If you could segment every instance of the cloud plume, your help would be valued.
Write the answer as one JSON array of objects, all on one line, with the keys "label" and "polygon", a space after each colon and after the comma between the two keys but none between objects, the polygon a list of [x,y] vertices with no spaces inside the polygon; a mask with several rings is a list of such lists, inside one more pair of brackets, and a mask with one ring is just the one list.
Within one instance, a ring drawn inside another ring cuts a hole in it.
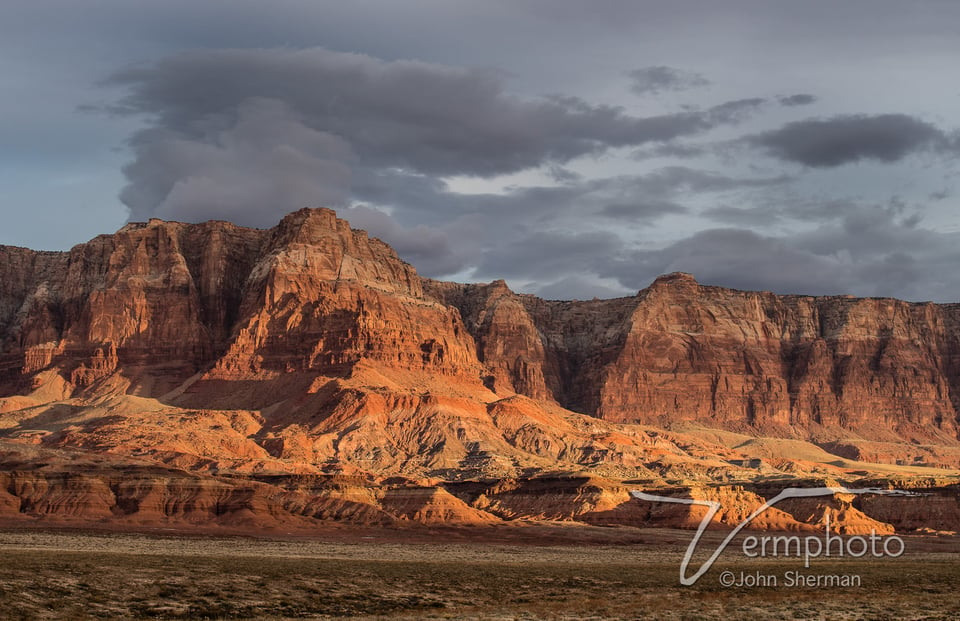
[{"label": "cloud plume", "polygon": [[773,157],[815,168],[834,167],[863,160],[873,160],[883,162],[895,162],[913,153],[941,145],[947,141],[947,135],[933,125],[911,116],[902,114],[885,114],[881,115],[846,115],[823,119],[810,119],[790,123],[778,129],[756,135],[747,139],[749,143],[766,150]]},{"label": "cloud plume", "polygon": [[228,217],[243,224],[263,225],[294,208],[322,203],[337,207],[348,204],[354,177],[395,170],[410,175],[489,177],[543,167],[557,167],[580,156],[600,154],[615,147],[662,143],[744,121],[765,103],[761,98],[741,99],[706,108],[647,117],[630,116],[623,109],[567,96],[522,98],[508,92],[499,74],[494,71],[409,61],[391,61],[315,48],[304,50],[204,50],[178,54],[153,64],[127,69],[112,76],[107,84],[126,88],[126,95],[110,109],[114,114],[142,116],[149,125],[131,139],[135,160],[124,169],[129,182],[121,197],[134,217],[158,216],[196,219]]}]

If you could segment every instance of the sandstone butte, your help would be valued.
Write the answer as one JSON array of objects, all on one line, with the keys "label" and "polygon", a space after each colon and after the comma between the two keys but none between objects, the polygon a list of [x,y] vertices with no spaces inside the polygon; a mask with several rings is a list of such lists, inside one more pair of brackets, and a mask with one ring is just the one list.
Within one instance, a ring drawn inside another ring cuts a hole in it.
[{"label": "sandstone butte", "polygon": [[305,209],[289,215],[270,231],[244,228],[225,222],[190,224],[150,220],[57,253],[0,246],[0,519],[15,522],[306,530],[331,522],[370,525],[527,523],[541,521],[696,527],[702,508],[631,500],[630,489],[659,489],[723,502],[717,525],[733,525],[786,485],[848,482],[928,489],[927,495],[910,499],[843,495],[783,504],[757,519],[756,527],[793,530],[818,528],[827,512],[844,532],[960,529],[956,482],[960,463],[960,305],[839,297],[784,296],[699,285],[688,273],[664,275],[631,298],[557,302],[512,292],[505,283],[459,284],[422,278],[387,245],[350,226],[328,209]]}]

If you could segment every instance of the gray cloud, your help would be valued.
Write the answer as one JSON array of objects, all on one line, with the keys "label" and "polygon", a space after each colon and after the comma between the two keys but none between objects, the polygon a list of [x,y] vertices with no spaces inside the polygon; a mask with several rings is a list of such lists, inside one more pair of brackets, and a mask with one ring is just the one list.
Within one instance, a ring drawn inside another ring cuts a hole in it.
[{"label": "gray cloud", "polygon": [[617,219],[645,219],[668,214],[681,214],[689,211],[686,207],[668,200],[645,200],[640,196],[632,201],[611,203],[606,205],[599,211],[599,215]]},{"label": "gray cloud", "polygon": [[744,98],[723,103],[708,109],[702,114],[704,121],[707,125],[706,129],[710,129],[716,126],[728,124],[737,124],[745,120],[755,113],[768,102],[763,98]]},{"label": "gray cloud", "polygon": [[622,283],[633,288],[643,288],[658,274],[676,271],[691,272],[702,283],[726,286],[731,288],[772,290],[783,293],[844,293],[852,283],[847,269],[837,259],[819,255],[792,247],[783,240],[742,229],[713,229],[699,232],[661,250],[640,252],[630,255],[618,271]]},{"label": "gray cloud", "polygon": [[817,97],[810,94],[793,94],[795,95],[777,97],[777,100],[781,105],[789,107],[809,105],[817,101]]},{"label": "gray cloud", "polygon": [[410,61],[385,62],[368,56],[315,50],[213,50],[179,54],[153,65],[119,72],[107,83],[129,87],[129,93],[113,112],[154,115],[160,127],[201,135],[209,130],[211,118],[225,117],[246,99],[263,97],[281,100],[319,130],[330,131],[350,141],[362,156],[437,174],[499,174],[536,166],[546,160],[565,161],[601,148],[667,140],[743,120],[764,101],[756,98],[733,101],[703,110],[644,118],[629,117],[618,107],[592,105],[579,98],[555,96],[541,100],[522,100],[507,93],[497,73]]},{"label": "gray cloud", "polygon": [[739,208],[725,205],[703,209],[699,214],[709,219],[729,225],[750,226],[769,226],[782,221],[782,215],[778,209],[767,206],[760,206],[744,208]]},{"label": "gray cloud", "polygon": [[680,91],[709,85],[710,81],[705,78],[701,74],[661,65],[662,66],[650,66],[636,69],[627,73],[631,81],[631,89],[634,93],[642,95],[647,94],[656,94],[666,91]]},{"label": "gray cloud", "polygon": [[572,274],[596,274],[598,266],[610,256],[616,256],[622,252],[623,242],[616,234],[605,231],[570,233],[559,231],[535,231],[499,247],[495,252],[486,252],[478,268],[478,272],[486,274],[498,274],[504,278],[523,278],[546,282],[556,281]]},{"label": "gray cloud", "polygon": [[[789,192],[778,186],[771,186],[767,192],[762,190],[751,199],[752,206],[744,207],[736,207],[729,205],[720,205],[699,211],[699,215],[716,222],[732,225],[756,228],[784,224],[791,221],[809,226],[811,224],[825,224],[849,217],[853,214],[863,213],[866,208],[862,203],[850,198],[832,198],[801,196]],[[894,198],[889,201],[887,207],[898,213],[903,213],[907,207]]]},{"label": "gray cloud", "polygon": [[554,181],[562,183],[570,183],[582,180],[583,176],[578,173],[558,165],[554,164],[547,167],[547,172]]},{"label": "gray cloud", "polygon": [[[676,166],[655,170],[646,174],[587,179],[575,178],[560,186],[533,186],[512,188],[497,194],[458,194],[430,176],[406,174],[393,170],[367,171],[354,178],[354,193],[373,206],[355,207],[341,212],[353,223],[392,244],[426,276],[441,277],[458,274],[458,278],[485,281],[502,278],[524,285],[524,290],[555,298],[567,297],[584,299],[631,294],[631,289],[611,275],[603,276],[606,264],[623,259],[630,251],[625,239],[635,231],[646,231],[664,216],[692,214],[683,202],[696,196],[770,188],[787,181],[785,177],[741,178]],[[584,222],[592,225],[584,231]]]},{"label": "gray cloud", "polygon": [[499,73],[411,61],[383,61],[370,56],[314,50],[205,50],[178,54],[153,64],[127,69],[109,78],[107,85],[126,89],[126,96],[108,110],[117,115],[145,117],[150,125],[131,139],[135,160],[124,169],[129,183],[120,196],[135,218],[156,216],[184,219],[228,218],[240,223],[263,226],[281,214],[307,204],[347,205],[351,198],[383,200],[367,182],[373,178],[430,184],[443,183],[418,177],[454,175],[491,176],[545,166],[571,183],[576,180],[560,166],[582,155],[596,155],[610,148],[662,142],[741,122],[758,111],[766,101],[755,98],[735,100],[711,107],[649,117],[634,117],[613,106],[592,104],[568,95],[526,100],[507,92]]},{"label": "gray cloud", "polygon": [[[427,275],[442,276],[462,268],[472,280],[488,281],[501,277],[524,285],[526,291],[552,298],[578,298],[607,297],[634,294],[636,281],[617,278],[608,266],[622,262],[633,264],[632,246],[625,241],[639,231],[649,231],[661,217],[673,215],[691,216],[691,209],[682,203],[699,196],[767,190],[789,181],[786,177],[756,178],[730,177],[714,172],[676,166],[658,169],[646,174],[575,180],[562,186],[513,188],[501,194],[462,195],[420,176],[405,178],[393,172],[365,180],[371,193],[393,209],[393,215],[379,214],[379,219],[357,219],[360,225],[402,249],[416,226],[428,225],[434,236],[441,232],[444,243],[433,246],[429,256],[416,259],[417,268]],[[391,197],[418,207],[402,209],[389,202]],[[592,223],[584,230],[584,222]]]},{"label": "gray cloud", "polygon": [[248,99],[238,106],[235,120],[219,129],[219,119],[210,116],[205,120],[215,126],[203,140],[194,140],[172,130],[158,129],[138,133],[133,143],[138,158],[123,170],[131,182],[121,193],[121,200],[130,207],[132,220],[141,220],[156,217],[172,220],[227,219],[253,226],[268,227],[276,223],[278,216],[306,205],[344,206],[349,193],[351,172],[348,164],[352,157],[351,147],[337,136],[306,127],[298,115],[281,102],[268,99]]},{"label": "gray cloud", "polygon": [[534,293],[544,299],[553,300],[563,300],[601,298],[607,298],[622,297],[635,294],[635,292],[625,289],[614,281],[610,284],[592,274],[574,274],[560,279],[533,290]]},{"label": "gray cloud", "polygon": [[638,185],[637,190],[660,193],[665,193],[681,191],[690,192],[715,192],[747,187],[759,187],[780,185],[790,180],[788,175],[780,175],[773,177],[747,178],[732,177],[707,170],[697,169],[681,166],[668,166],[657,170],[647,175],[635,178]]},{"label": "gray cloud", "polygon": [[816,168],[834,167],[863,160],[874,160],[884,162],[895,162],[915,152],[943,145],[948,139],[947,135],[933,125],[908,115],[898,114],[869,115],[845,115],[824,119],[811,119],[790,123],[778,129],[745,138],[747,143],[761,148],[774,157]]},{"label": "gray cloud", "polygon": [[784,175],[773,177],[731,177],[716,172],[680,166],[668,166],[643,174],[585,179],[572,179],[560,186],[529,186],[512,188],[498,194],[458,194],[450,191],[446,184],[431,177],[388,170],[368,171],[354,177],[354,193],[360,200],[396,209],[397,217],[407,217],[412,222],[449,223],[468,214],[530,224],[554,223],[565,218],[573,222],[592,215],[649,223],[663,215],[685,213],[689,210],[680,201],[695,195],[777,187],[793,179]]},{"label": "gray cloud", "polygon": [[649,148],[635,150],[631,155],[632,159],[640,161],[655,158],[667,158],[690,159],[705,156],[708,152],[708,148],[702,145],[684,143],[680,142],[672,142],[659,145]]},{"label": "gray cloud", "polygon": [[626,252],[600,269],[599,276],[616,279],[627,288],[643,288],[659,274],[674,271],[692,272],[701,283],[751,290],[762,289],[784,294],[828,295],[833,294],[892,297],[916,300],[953,301],[960,286],[960,274],[950,267],[960,261],[960,234],[939,232],[918,226],[918,221],[897,205],[883,206],[849,206],[843,217],[805,232],[766,236],[745,228],[712,229],[701,231],[659,249]]},{"label": "gray cloud", "polygon": [[466,267],[466,257],[454,251],[455,243],[447,232],[436,227],[420,224],[405,228],[384,212],[362,205],[355,205],[349,208],[339,210],[338,215],[348,220],[353,228],[364,229],[374,236],[388,241],[400,256],[416,265],[419,271],[425,274],[448,274],[457,272]]},{"label": "gray cloud", "polygon": [[[561,218],[554,229],[540,230],[529,224],[518,224],[516,231],[497,229],[503,239],[499,243],[490,238],[478,252],[482,259],[473,275],[484,281],[499,277],[537,283],[526,290],[554,299],[609,297],[630,294],[646,286],[659,274],[675,271],[692,272],[701,283],[748,290],[768,290],[783,294],[883,296],[917,300],[953,301],[960,286],[960,275],[951,267],[960,262],[960,234],[938,232],[921,226],[917,216],[895,201],[887,206],[871,206],[845,201],[835,205],[829,219],[813,229],[765,235],[751,229],[766,217],[768,223],[783,223],[782,211],[747,208],[745,214],[731,214],[733,207],[720,214],[739,227],[702,230],[658,248],[637,246],[630,236],[606,230],[572,233],[564,230],[565,220]],[[498,219],[486,220],[479,213],[469,216],[470,231],[496,230]],[[450,229],[453,236],[464,233],[454,228]]]},{"label": "gray cloud", "polygon": [[[518,274],[512,281],[556,297],[580,297],[642,285],[679,260],[674,244],[695,256],[700,246],[682,242],[720,225],[754,235],[697,237],[714,250],[714,265],[703,266],[723,284],[769,288],[772,282],[723,268],[726,249],[735,254],[738,240],[761,261],[766,251],[772,264],[830,265],[818,291],[956,298],[954,238],[933,231],[955,229],[957,135],[944,132],[960,126],[950,74],[960,41],[955,35],[960,2],[932,1],[913,11],[900,0],[849,0],[844,3],[676,2],[538,0],[473,2],[295,0],[131,3],[127,0],[10,0],[0,3],[5,98],[0,104],[0,169],[6,171],[0,197],[6,209],[1,242],[59,249],[119,227],[129,211],[115,198],[125,157],[132,154],[124,197],[136,219],[157,215],[189,221],[214,217],[267,227],[288,210],[323,203],[387,240],[426,274],[488,279],[502,275],[477,271],[496,253],[524,259],[522,242],[537,233],[614,233],[622,242],[560,275],[535,265],[543,280]],[[509,181],[534,188],[489,186],[489,194],[459,195],[447,175],[486,176],[534,169]],[[76,113],[77,104],[128,94],[113,116]],[[572,242],[560,242],[556,251],[541,243],[542,262],[559,261]],[[124,62],[137,62],[101,89],[90,86]],[[888,111],[901,112],[900,123],[866,122]],[[648,64],[633,83],[643,94],[630,93],[629,71]],[[128,152],[112,149],[142,126]],[[713,83],[684,91],[704,78],[678,68],[701,70]],[[655,157],[688,169],[659,170]],[[908,207],[897,209],[885,201],[899,194]],[[771,95],[767,102],[741,99],[756,93]],[[681,96],[690,108],[666,108]],[[315,47],[362,52],[339,55]]]},{"label": "gray cloud", "polygon": [[[473,277],[482,280],[527,276],[548,279],[558,277],[556,266],[565,264],[572,251],[570,239],[562,233],[545,235],[544,230],[560,227],[576,228],[578,222],[595,214],[610,224],[648,224],[665,215],[686,213],[688,208],[670,199],[677,192],[719,191],[738,186],[738,180],[678,167],[645,175],[630,175],[596,179],[573,179],[561,186],[530,186],[510,189],[500,194],[458,194],[431,177],[387,171],[365,172],[355,179],[354,193],[362,200],[391,209],[392,215],[367,208],[344,211],[360,226],[395,246],[402,255],[414,260],[414,254],[403,252],[413,231],[422,226],[444,233],[444,243],[434,247],[426,257],[422,251],[416,264],[423,274],[439,277],[472,266]],[[585,290],[581,287],[577,292],[589,298],[596,294],[596,289]],[[610,249],[605,240],[594,249]],[[604,260],[605,256],[601,251],[595,259]]]},{"label": "gray cloud", "polygon": [[[112,112],[146,119],[148,125],[130,140],[135,159],[125,169],[129,183],[121,195],[135,219],[153,216],[183,220],[223,218],[254,226],[270,226],[284,213],[306,205],[334,205],[353,223],[390,243],[427,276],[458,274],[482,281],[505,277],[545,296],[582,298],[626,294],[642,287],[663,271],[689,270],[704,282],[747,289],[765,288],[784,293],[854,293],[914,297],[936,285],[919,266],[950,264],[955,243],[919,226],[920,220],[901,204],[869,209],[853,200],[788,194],[798,177],[774,172],[749,176],[689,166],[668,166],[626,175],[585,176],[573,170],[570,161],[621,147],[639,147],[652,154],[696,160],[717,148],[675,141],[744,122],[770,104],[764,98],[738,98],[715,106],[644,117],[575,97],[522,98],[510,93],[496,72],[315,50],[214,50],[184,54],[115,75],[109,83],[128,92]],[[785,160],[823,169],[858,160],[894,161],[914,152],[949,148],[951,137],[930,124],[905,115],[859,115],[801,121],[739,140]],[[444,175],[491,176],[536,168],[552,178],[554,185],[511,187],[498,193],[462,194],[450,190]],[[699,230],[656,249],[651,227],[672,217],[676,221],[720,222],[737,228]],[[812,102],[805,95],[778,98],[788,108]],[[804,232],[782,232],[788,222],[804,223]],[[705,209],[704,200],[723,201]],[[778,235],[759,234],[764,226]]]}]

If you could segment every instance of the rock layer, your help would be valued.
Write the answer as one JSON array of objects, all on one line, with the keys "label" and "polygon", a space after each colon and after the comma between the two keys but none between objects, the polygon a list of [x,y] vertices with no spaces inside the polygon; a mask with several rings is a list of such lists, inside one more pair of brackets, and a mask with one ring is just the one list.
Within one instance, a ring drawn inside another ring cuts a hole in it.
[{"label": "rock layer", "polygon": [[[247,229],[223,222],[192,224],[158,221],[135,223],[59,254],[0,246],[0,435],[24,444],[141,457],[169,466],[207,473],[396,476],[433,481],[527,478],[543,474],[585,472],[614,480],[732,479],[775,473],[844,469],[845,459],[948,467],[960,463],[960,305],[913,304],[889,299],[786,296],[702,286],[686,273],[663,276],[633,297],[590,301],[550,301],[511,292],[504,282],[467,285],[423,279],[387,245],[351,228],[328,209],[309,209],[290,214],[271,230]],[[691,425],[816,443],[840,459],[811,465],[788,454],[757,454],[681,433]],[[449,497],[425,492],[426,509],[409,508],[408,496],[395,496],[403,515],[435,516],[463,510]],[[509,513],[507,496],[489,504]],[[757,457],[766,459],[761,471],[748,464]]]},{"label": "rock layer", "polygon": [[960,396],[960,308],[956,305],[915,304],[891,299],[788,296],[701,286],[688,273],[663,276],[633,298],[585,302],[552,302],[508,292],[503,285],[432,285],[438,296],[461,309],[468,328],[477,340],[482,361],[492,369],[499,384],[536,398],[553,400],[567,408],[612,421],[670,426],[680,422],[696,422],[740,431],[829,442],[842,438],[957,445]]}]

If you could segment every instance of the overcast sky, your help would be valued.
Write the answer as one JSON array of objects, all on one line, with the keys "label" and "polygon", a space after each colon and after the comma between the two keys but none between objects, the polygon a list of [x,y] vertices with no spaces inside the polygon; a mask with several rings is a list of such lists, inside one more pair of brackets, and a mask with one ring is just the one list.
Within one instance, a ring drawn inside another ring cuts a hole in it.
[{"label": "overcast sky", "polygon": [[424,275],[466,281],[505,279],[516,290],[562,299],[632,295],[662,272],[691,271],[701,283],[785,293],[893,296],[914,300],[960,301],[960,216],[957,190],[960,148],[960,83],[955,79],[960,50],[960,2],[931,0],[758,1],[451,0],[255,1],[4,0],[0,6],[0,243],[59,250],[150,216],[192,222],[223,218],[247,226],[271,227],[286,213],[305,206],[326,206],[389,243]]}]

